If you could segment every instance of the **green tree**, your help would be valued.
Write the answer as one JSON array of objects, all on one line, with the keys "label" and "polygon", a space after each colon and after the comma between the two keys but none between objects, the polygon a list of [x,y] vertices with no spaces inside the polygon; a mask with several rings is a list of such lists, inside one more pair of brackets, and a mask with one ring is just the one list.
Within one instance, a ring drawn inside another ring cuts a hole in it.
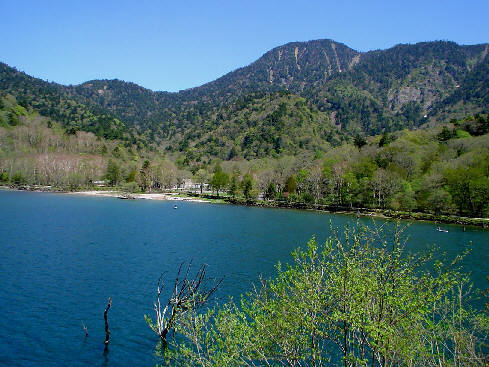
[{"label": "green tree", "polygon": [[144,192],[152,186],[152,176],[151,178],[152,172],[151,165],[149,160],[145,160],[139,174],[139,185],[142,191]]},{"label": "green tree", "polygon": [[232,160],[234,158],[238,155],[238,152],[235,146],[233,146],[230,150],[227,157],[228,160]]},{"label": "green tree", "polygon": [[195,179],[196,181],[199,185],[201,195],[203,192],[203,188],[206,183],[208,179],[208,174],[206,170],[201,168],[195,174]]},{"label": "green tree", "polygon": [[295,193],[297,188],[297,183],[296,179],[294,175],[291,175],[286,179],[284,188],[284,192],[291,194]]},{"label": "green tree", "polygon": [[137,173],[135,169],[131,169],[127,175],[125,180],[126,180],[127,183],[134,182],[136,181],[136,177]]},{"label": "green tree", "polygon": [[0,182],[8,182],[9,180],[9,178],[7,172],[1,171],[0,172]]},{"label": "green tree", "polygon": [[390,205],[394,210],[400,210],[411,211],[416,208],[416,204],[415,193],[411,186],[409,182],[403,181],[400,185],[398,193],[394,195],[393,199],[391,201]]},{"label": "green tree", "polygon": [[242,298],[241,305],[236,305],[233,301],[202,314],[188,312],[175,327],[181,335],[173,341],[170,350],[164,353],[169,365],[182,366],[308,366],[341,365],[346,367],[361,366],[422,366],[459,365],[484,366],[483,337],[487,331],[488,318],[469,311],[464,298],[451,296],[464,294],[464,279],[455,271],[439,263],[431,263],[430,255],[414,256],[405,252],[400,232],[383,233],[381,227],[371,230],[365,227],[349,228],[341,235],[336,233],[320,247],[313,238],[305,249],[294,251],[294,263],[284,268],[278,263],[276,279],[262,281],[261,287]]},{"label": "green tree", "polygon": [[352,171],[348,170],[345,174],[342,175],[342,181],[341,179],[342,184],[340,190],[340,200],[343,205],[347,204],[351,209],[357,202],[356,196],[359,188],[358,180]]},{"label": "green tree", "polygon": [[449,212],[452,208],[452,198],[450,194],[445,189],[439,188],[440,189],[435,189],[429,192],[428,196],[426,200],[425,204],[428,210],[432,212],[436,215]]},{"label": "green tree", "polygon": [[379,142],[378,146],[381,147],[389,145],[393,140],[393,138],[389,133],[385,132],[384,132]]},{"label": "green tree", "polygon": [[27,182],[27,180],[24,175],[20,172],[17,172],[12,175],[11,180],[12,183],[18,185],[26,184]]},{"label": "green tree", "polygon": [[237,196],[239,187],[238,183],[238,179],[236,175],[232,175],[229,184],[228,189],[228,193],[231,197],[235,198]]},{"label": "green tree", "polygon": [[271,200],[275,199],[277,195],[277,191],[274,183],[272,182],[270,182],[265,193],[265,199],[270,200]]},{"label": "green tree", "polygon": [[482,216],[487,212],[489,205],[489,179],[480,167],[458,167],[458,168],[446,170],[445,175],[447,183],[447,191],[451,194],[453,201],[457,206],[460,215],[466,214],[470,216]]},{"label": "green tree", "polygon": [[367,144],[365,137],[359,134],[356,134],[354,138],[354,145],[359,149],[360,149]]},{"label": "green tree", "polygon": [[437,136],[438,140],[441,142],[445,142],[455,137],[456,135],[455,131],[453,131],[449,130],[446,126],[443,126],[442,130]]},{"label": "green tree", "polygon": [[105,177],[109,185],[114,186],[116,186],[119,182],[121,177],[120,176],[120,168],[118,164],[116,162],[111,159],[109,159],[107,166],[106,173]]},{"label": "green tree", "polygon": [[215,190],[216,190],[217,195],[219,196],[219,192],[221,189],[226,187],[229,181],[229,177],[228,174],[223,171],[220,165],[216,165],[213,176],[212,177],[210,183],[211,187]]},{"label": "green tree", "polygon": [[248,200],[252,198],[252,192],[254,183],[252,177],[248,172],[243,178],[241,185],[244,197]]},{"label": "green tree", "polygon": [[297,190],[298,194],[305,193],[308,189],[308,184],[309,184],[308,180],[310,176],[310,172],[309,171],[305,169],[300,169],[296,176]]}]

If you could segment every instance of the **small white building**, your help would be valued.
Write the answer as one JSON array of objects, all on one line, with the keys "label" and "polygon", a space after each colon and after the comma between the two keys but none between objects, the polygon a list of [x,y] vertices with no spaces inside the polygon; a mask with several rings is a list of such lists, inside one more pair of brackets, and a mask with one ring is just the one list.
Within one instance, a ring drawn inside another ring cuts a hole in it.
[{"label": "small white building", "polygon": [[[183,179],[181,183],[173,186],[172,188],[173,190],[192,191],[200,191],[200,183],[194,182],[190,179]],[[205,191],[209,190],[209,184],[205,183],[204,185],[203,183],[203,191]]]},{"label": "small white building", "polygon": [[103,180],[95,180],[97,181],[93,181],[93,185],[99,187],[104,187],[106,186],[106,182]]}]

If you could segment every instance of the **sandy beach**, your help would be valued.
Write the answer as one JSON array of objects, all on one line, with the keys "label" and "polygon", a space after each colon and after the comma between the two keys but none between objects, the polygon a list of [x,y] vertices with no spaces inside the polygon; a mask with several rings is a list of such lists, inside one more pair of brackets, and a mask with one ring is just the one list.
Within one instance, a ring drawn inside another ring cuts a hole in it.
[{"label": "sandy beach", "polygon": [[178,196],[177,194],[167,193],[152,193],[130,194],[123,193],[116,191],[81,191],[77,192],[71,192],[67,194],[74,195],[99,196],[102,197],[117,197],[123,199],[132,199],[155,200],[162,200],[183,201],[187,201],[207,203],[208,201],[196,198]]}]

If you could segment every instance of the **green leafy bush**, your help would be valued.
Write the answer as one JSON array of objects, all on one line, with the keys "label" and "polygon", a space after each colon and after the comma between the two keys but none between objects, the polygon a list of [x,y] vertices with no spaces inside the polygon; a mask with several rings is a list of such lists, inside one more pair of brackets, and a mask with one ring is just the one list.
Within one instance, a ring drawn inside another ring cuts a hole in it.
[{"label": "green leafy bush", "polygon": [[465,297],[469,288],[467,279],[452,267],[459,257],[447,265],[431,261],[431,254],[417,256],[406,253],[401,229],[387,233],[380,228],[354,227],[341,234],[336,232],[320,247],[313,237],[305,249],[299,249],[293,253],[294,261],[290,266],[277,265],[277,276],[273,279],[261,281],[261,286],[243,297],[239,305],[232,301],[203,313],[189,312],[177,320],[175,330],[179,335],[160,351],[168,366],[320,366],[324,365],[365,366],[428,366],[451,365],[456,361],[464,361],[463,365],[485,366],[484,341],[489,329],[488,316],[470,308]]}]

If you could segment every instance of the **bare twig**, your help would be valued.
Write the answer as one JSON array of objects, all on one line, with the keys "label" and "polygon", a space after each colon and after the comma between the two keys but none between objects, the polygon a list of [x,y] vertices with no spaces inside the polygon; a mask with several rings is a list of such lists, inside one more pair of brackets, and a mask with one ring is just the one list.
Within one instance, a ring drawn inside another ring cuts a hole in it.
[{"label": "bare twig", "polygon": [[[161,303],[160,298],[164,284],[163,273],[158,280],[157,295],[154,305],[156,319],[154,324],[149,317],[145,317],[149,325],[152,329],[160,338],[165,343],[167,335],[174,327],[178,317],[191,310],[196,310],[203,306],[215,292],[221,283],[223,279],[217,280],[206,277],[206,263],[201,266],[193,277],[190,276],[192,264],[191,260],[183,272],[184,262],[180,264],[174,281],[172,293],[163,309]],[[209,288],[205,284],[211,281],[215,282],[213,286]]]}]

